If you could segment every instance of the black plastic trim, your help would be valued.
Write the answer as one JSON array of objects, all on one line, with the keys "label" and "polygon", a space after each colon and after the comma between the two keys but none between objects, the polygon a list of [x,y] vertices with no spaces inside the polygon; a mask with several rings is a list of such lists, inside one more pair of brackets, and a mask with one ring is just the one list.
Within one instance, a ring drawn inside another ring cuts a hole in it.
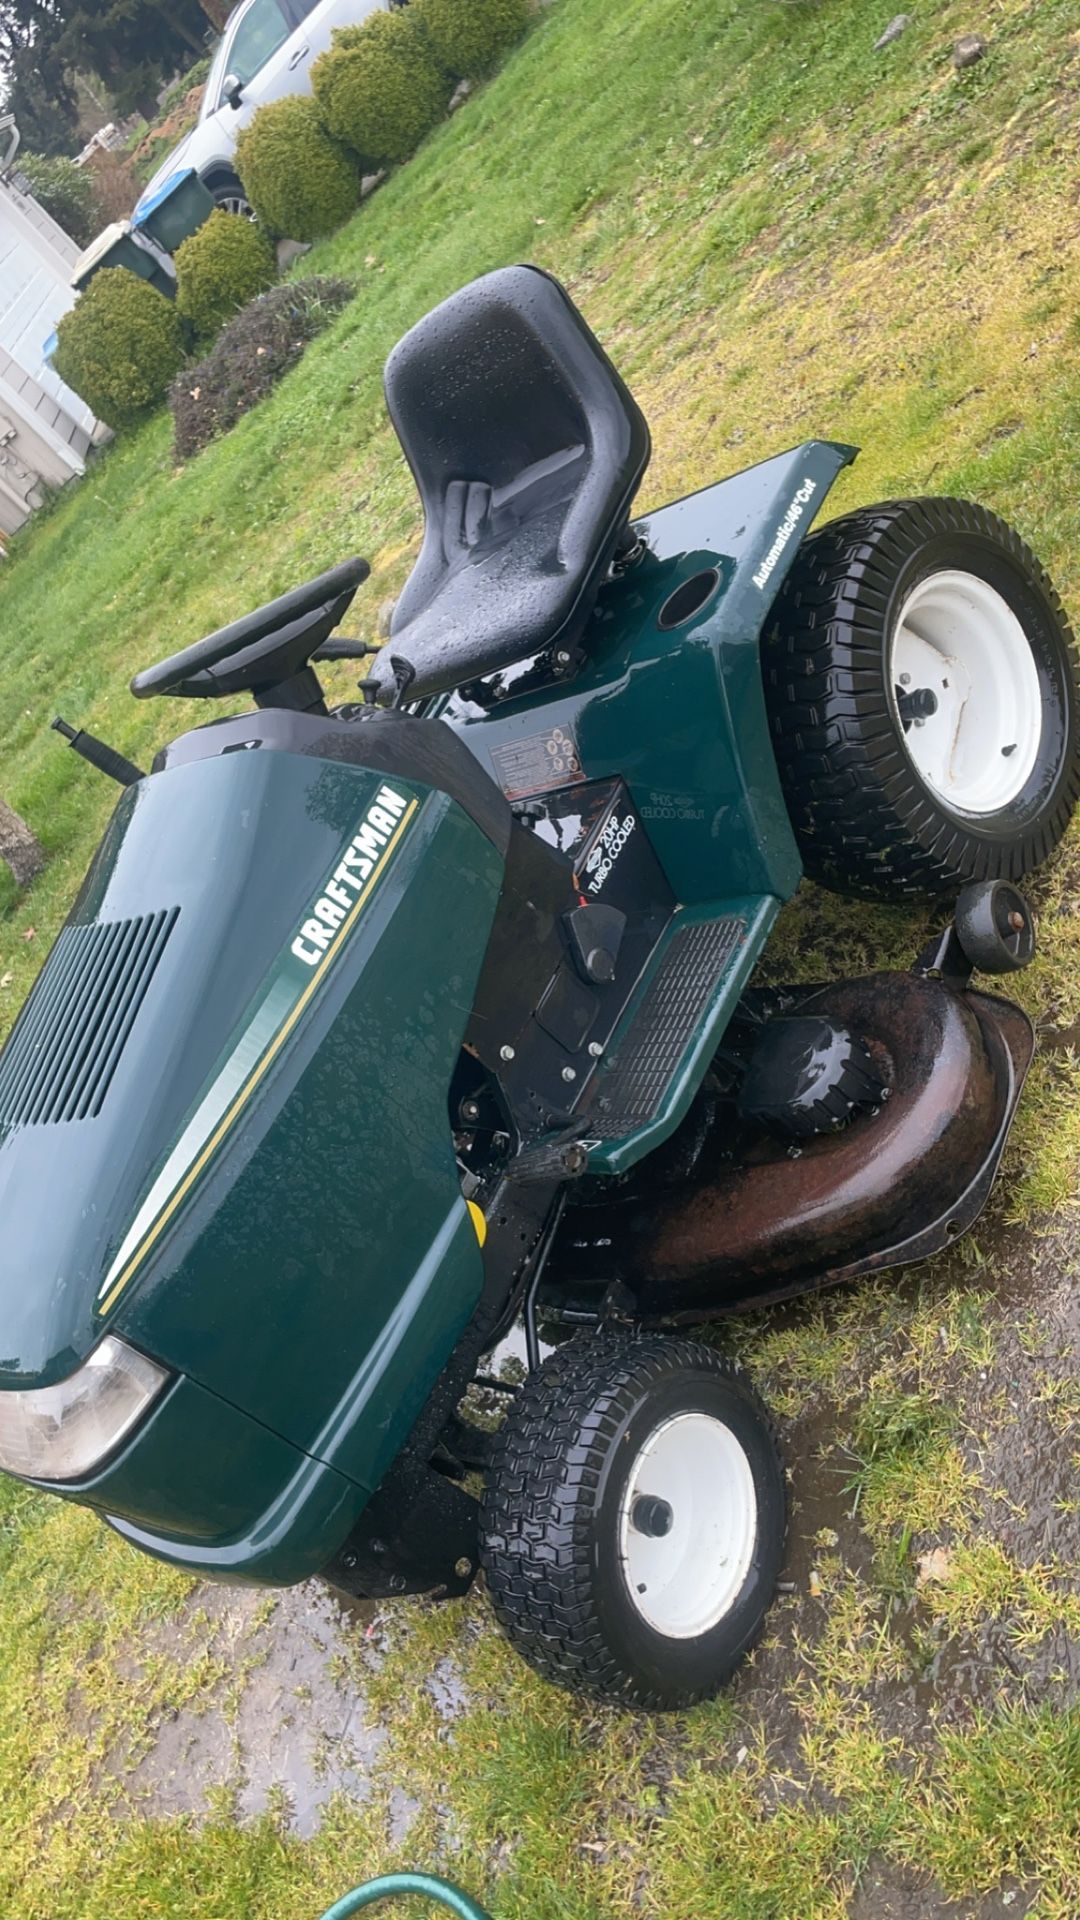
[{"label": "black plastic trim", "polygon": [[510,846],[513,817],[508,801],[455,731],[440,720],[392,710],[358,707],[349,713],[326,716],[274,708],[218,720],[179,737],[154,759],[154,775],[229,752],[259,749],[309,755],[360,766],[422,784],[449,795],[476,824],[505,860]]}]

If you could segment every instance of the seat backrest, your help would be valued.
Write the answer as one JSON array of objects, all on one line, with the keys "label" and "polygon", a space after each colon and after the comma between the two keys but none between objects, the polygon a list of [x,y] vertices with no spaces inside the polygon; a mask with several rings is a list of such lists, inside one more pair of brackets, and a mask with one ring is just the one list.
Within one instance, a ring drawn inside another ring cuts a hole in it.
[{"label": "seat backrest", "polygon": [[521,266],[494,271],[462,289],[416,324],[386,362],[385,387],[389,411],[419,490],[425,514],[425,536],[420,556],[396,607],[387,654],[398,654],[415,670],[415,696],[434,692],[526,657],[586,616],[649,458],[649,437],[645,417],[560,284],[539,269]]}]

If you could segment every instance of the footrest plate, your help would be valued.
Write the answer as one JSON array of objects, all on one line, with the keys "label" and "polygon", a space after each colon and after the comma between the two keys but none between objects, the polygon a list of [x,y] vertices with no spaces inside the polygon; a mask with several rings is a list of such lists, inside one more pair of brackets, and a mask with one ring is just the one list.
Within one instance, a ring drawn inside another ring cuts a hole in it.
[{"label": "footrest plate", "polygon": [[657,962],[622,1025],[612,1039],[593,1082],[587,1108],[590,1170],[618,1173],[672,1132],[687,1110],[758,955],[779,904],[772,898],[732,902],[730,910],[710,918],[698,911],[677,918]]}]

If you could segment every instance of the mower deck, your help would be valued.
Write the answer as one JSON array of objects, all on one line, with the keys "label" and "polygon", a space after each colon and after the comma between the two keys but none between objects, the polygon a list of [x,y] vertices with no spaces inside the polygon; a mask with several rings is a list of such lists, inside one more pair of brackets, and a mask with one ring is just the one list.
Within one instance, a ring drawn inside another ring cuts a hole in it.
[{"label": "mower deck", "polygon": [[868,1035],[887,1090],[880,1109],[800,1146],[740,1125],[730,1105],[722,1100],[702,1122],[693,1165],[667,1187],[631,1178],[608,1193],[600,1182],[567,1210],[553,1263],[564,1298],[581,1305],[607,1298],[643,1320],[690,1323],[928,1257],[961,1235],[979,1215],[989,1194],[1034,1047],[1034,1033],[1025,1013],[1008,1001],[933,979],[896,973],[780,995],[799,1013],[814,1011]]}]

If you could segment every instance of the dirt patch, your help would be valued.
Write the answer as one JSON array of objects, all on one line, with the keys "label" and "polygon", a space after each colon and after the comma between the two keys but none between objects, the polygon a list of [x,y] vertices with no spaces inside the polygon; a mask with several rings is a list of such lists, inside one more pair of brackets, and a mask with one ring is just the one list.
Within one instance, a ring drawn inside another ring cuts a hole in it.
[{"label": "dirt patch", "polygon": [[132,157],[135,163],[145,162],[164,154],[167,148],[177,144],[197,121],[204,93],[204,86],[198,85],[187,92],[161,121],[153,126],[133,150]]},{"label": "dirt patch", "polygon": [[979,1899],[943,1903],[940,1892],[888,1867],[873,1864],[856,1890],[848,1910],[848,1920],[1003,1920],[1020,1920],[1031,1911],[1033,1898],[1014,1885]]}]

